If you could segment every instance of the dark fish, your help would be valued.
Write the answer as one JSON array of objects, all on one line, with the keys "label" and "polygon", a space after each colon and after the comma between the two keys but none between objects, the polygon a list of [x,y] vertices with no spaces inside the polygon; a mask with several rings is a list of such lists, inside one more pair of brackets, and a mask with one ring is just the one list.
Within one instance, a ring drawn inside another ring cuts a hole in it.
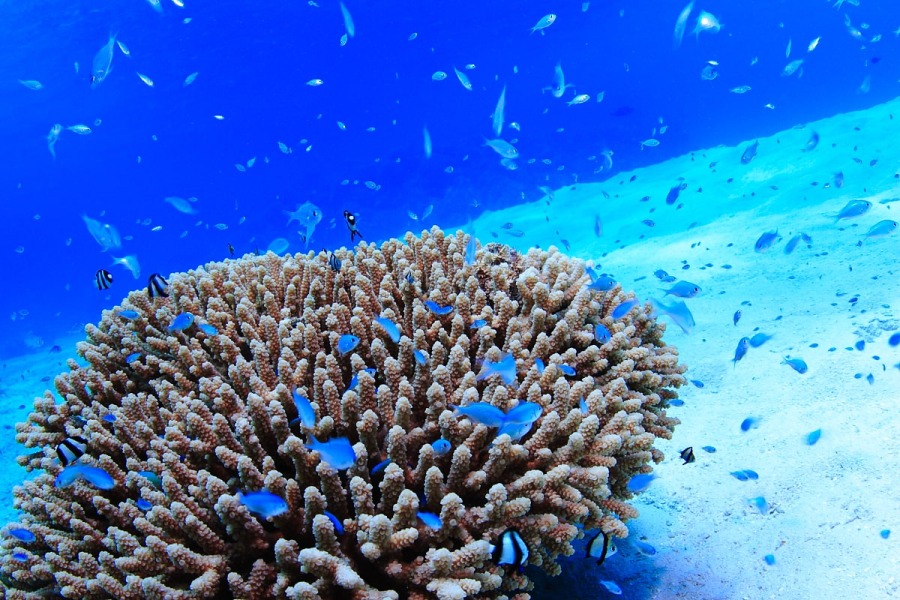
[{"label": "dark fish", "polygon": [[150,298],[163,297],[169,297],[168,288],[168,282],[158,273],[152,273],[148,279],[147,291]]},{"label": "dark fish", "polygon": [[503,229],[504,229],[508,230],[513,228],[514,224],[511,222],[506,222],[500,227]]},{"label": "dark fish", "polygon": [[820,139],[818,132],[813,131],[802,152],[809,152],[813,150],[818,146]]},{"label": "dark fish", "polygon": [[62,466],[65,467],[73,463],[83,456],[87,449],[87,440],[79,436],[71,436],[56,446],[56,450],[57,456]]},{"label": "dark fish", "polygon": [[737,325],[740,320],[742,316],[742,310],[738,310],[734,313],[733,318],[733,322],[735,326]]},{"label": "dark fish", "polygon": [[412,269],[408,266],[404,271],[403,275],[403,279],[410,285],[414,284],[415,280]]},{"label": "dark fish", "polygon": [[749,345],[755,348],[760,346],[773,337],[773,336],[764,333],[760,332],[749,338]]},{"label": "dark fish", "polygon": [[601,219],[599,215],[595,216],[594,228],[594,232],[597,237],[602,237],[603,233],[603,228]]},{"label": "dark fish", "polygon": [[528,562],[529,554],[529,549],[519,533],[514,529],[508,529],[501,534],[498,544],[494,548],[492,552],[492,559],[498,565],[508,564],[523,571],[524,565]]},{"label": "dark fish", "polygon": [[363,236],[357,227],[357,220],[355,215],[348,210],[344,210],[343,214],[346,223],[350,232],[351,238],[351,243],[354,242],[357,235],[361,241]]},{"label": "dark fish", "polygon": [[835,187],[840,188],[842,188],[844,184],[844,176],[842,172],[837,172],[834,176],[834,183]]},{"label": "dark fish", "polygon": [[617,549],[611,537],[601,530],[591,538],[586,548],[586,557],[592,557],[597,558],[597,564],[602,565],[606,558],[615,554]]},{"label": "dark fish", "polygon": [[763,253],[767,251],[782,238],[777,231],[763,233],[758,239],[755,245],[754,250],[759,253]]},{"label": "dark fish", "polygon": [[568,253],[570,250],[570,243],[568,240],[561,238],[560,240]]},{"label": "dark fish", "polygon": [[750,163],[757,155],[758,147],[759,143],[757,139],[753,144],[749,145],[743,152],[740,160],[741,164],[746,165]]},{"label": "dark fish", "polygon": [[328,259],[328,263],[330,267],[333,271],[341,271],[342,261],[332,252],[331,252]]},{"label": "dark fish", "polygon": [[51,353],[57,353],[61,352],[61,347],[58,345],[53,345],[49,351]]},{"label": "dark fish", "polygon": [[799,234],[792,237],[786,245],[784,251],[785,254],[791,254],[803,237]]},{"label": "dark fish", "polygon": [[687,183],[681,183],[675,186],[670,189],[666,197],[666,204],[669,205],[675,204],[678,199],[679,195],[681,191],[687,188]]},{"label": "dark fish", "polygon": [[654,274],[658,279],[663,280],[669,275],[663,270],[659,269],[654,272]]},{"label": "dark fish", "polygon": [[649,227],[653,227],[655,226],[655,222],[650,219],[646,219],[641,221],[641,223]]},{"label": "dark fish", "polygon": [[742,337],[739,341],[737,346],[735,352],[733,360],[734,365],[744,357],[748,350],[750,346],[749,339],[746,337]]},{"label": "dark fish", "polygon": [[113,275],[104,269],[99,269],[95,275],[95,285],[98,290],[104,290],[108,289],[113,280]]},{"label": "dark fish", "polygon": [[686,464],[695,462],[695,458],[694,453],[692,447],[688,447],[680,451],[680,458],[685,462],[682,464]]},{"label": "dark fish", "polygon": [[227,246],[229,251],[230,256],[233,257],[235,252],[233,245],[229,243]]},{"label": "dark fish", "polygon": [[747,417],[741,423],[740,427],[743,432],[746,432],[753,428],[759,428],[759,419],[754,417]]}]

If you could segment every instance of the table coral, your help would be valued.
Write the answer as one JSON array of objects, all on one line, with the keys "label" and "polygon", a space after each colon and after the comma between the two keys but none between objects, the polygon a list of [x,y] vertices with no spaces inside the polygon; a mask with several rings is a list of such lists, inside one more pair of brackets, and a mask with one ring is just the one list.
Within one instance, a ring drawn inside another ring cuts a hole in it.
[{"label": "table coral", "polygon": [[[663,459],[653,440],[670,437],[677,422],[666,410],[683,378],[676,350],[661,341],[665,328],[640,307],[615,320],[611,311],[630,296],[618,286],[607,292],[590,291],[584,264],[554,250],[520,253],[496,243],[480,248],[474,264],[465,264],[466,234],[448,235],[436,228],[422,235],[336,251],[339,271],[326,253],[280,257],[269,254],[216,263],[169,278],[169,297],[150,298],[145,291],[132,291],[117,310],[107,311],[76,349],[86,365],[69,359],[70,370],[54,380],[62,403],[49,392],[37,400],[27,422],[17,426],[17,441],[38,450],[20,457],[20,464],[39,474],[15,489],[20,522],[9,527],[31,531],[32,541],[7,536],[0,547],[0,586],[5,597],[132,598],[529,598],[527,572],[493,562],[492,549],[506,529],[516,529],[529,548],[528,563],[558,574],[558,556],[573,554],[572,541],[591,529],[627,537],[626,520],[636,517],[627,481]],[[541,406],[538,420],[511,438],[450,408],[486,402],[506,413],[525,400]],[[72,435],[89,442],[78,463],[102,468],[115,480],[111,490],[98,490],[82,477],[67,486],[53,484],[62,469],[54,448]],[[350,468],[336,470],[328,452],[309,450],[313,437],[321,443],[343,436],[351,442]],[[259,491],[277,495],[289,507],[270,516],[251,511],[238,494]],[[477,374],[508,355],[514,358],[517,382]],[[316,414],[311,429],[300,423],[294,393],[309,399]],[[338,353],[338,341],[347,333],[360,339],[353,352]],[[184,331],[168,329],[173,319],[184,312],[196,317]],[[605,324],[612,337],[602,345],[592,336],[595,323]],[[381,322],[379,316],[396,323],[402,337],[396,343]],[[425,301],[453,309],[448,315],[436,314]],[[450,451],[435,452],[433,441],[448,440]]]}]

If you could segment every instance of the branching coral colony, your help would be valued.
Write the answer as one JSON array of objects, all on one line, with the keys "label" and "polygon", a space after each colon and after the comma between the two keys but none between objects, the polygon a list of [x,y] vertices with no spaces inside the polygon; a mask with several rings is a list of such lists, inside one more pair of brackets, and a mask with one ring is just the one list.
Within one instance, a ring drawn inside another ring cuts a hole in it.
[{"label": "branching coral colony", "polygon": [[[624,522],[636,516],[627,483],[664,457],[652,444],[657,437],[670,438],[677,421],[665,409],[684,381],[675,348],[662,343],[663,328],[640,305],[613,319],[614,310],[631,297],[616,286],[607,291],[592,290],[584,264],[552,249],[520,255],[506,246],[488,244],[466,265],[466,234],[447,235],[436,227],[423,235],[319,255],[250,256],[171,276],[166,297],[137,290],[87,332],[77,350],[88,366],[69,361],[70,370],[54,380],[61,404],[47,391],[18,430],[17,440],[40,451],[20,457],[20,464],[42,473],[15,489],[20,521],[5,527],[0,572],[4,597],[131,598],[529,598],[530,582],[518,561],[558,574],[557,556],[573,553],[571,541],[595,529],[620,538],[629,534]],[[513,532],[527,554],[503,551]],[[608,342],[594,337],[597,323],[609,329]]]}]

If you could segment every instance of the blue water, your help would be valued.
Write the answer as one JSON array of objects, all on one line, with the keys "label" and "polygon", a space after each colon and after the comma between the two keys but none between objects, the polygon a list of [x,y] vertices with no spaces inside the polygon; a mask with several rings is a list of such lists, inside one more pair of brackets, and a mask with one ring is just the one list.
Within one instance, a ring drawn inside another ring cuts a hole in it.
[{"label": "blue water", "polygon": [[[681,48],[673,49],[672,32],[682,1],[591,2],[586,11],[580,2],[347,2],[357,34],[341,47],[344,24],[337,2],[248,2],[189,0],[183,9],[163,0],[161,15],[143,0],[123,2],[6,2],[0,5],[2,156],[0,175],[5,291],[0,298],[4,327],[0,351],[13,354],[45,344],[91,320],[154,272],[169,273],[226,257],[230,243],[238,255],[265,248],[272,239],[286,236],[295,252],[305,248],[282,212],[308,201],[321,207],[325,216],[309,245],[316,251],[350,243],[341,212],[354,211],[367,240],[378,241],[422,226],[407,215],[435,206],[427,224],[460,225],[481,211],[541,197],[538,188],[605,179],[616,172],[718,144],[732,144],[822,117],[883,102],[897,93],[899,4],[885,1],[840,6],[819,0],[696,3]],[[505,139],[514,140],[521,156],[514,171],[497,164],[499,157],[482,143],[491,133],[491,114],[503,85],[507,86]],[[110,76],[95,90],[89,85],[92,58],[114,30],[132,56],[116,51]],[[81,220],[82,213],[114,226],[126,238],[120,251],[101,252]],[[84,136],[63,130],[52,158],[45,139],[52,125],[88,124],[94,132]],[[575,88],[559,100],[540,90],[551,85],[557,62]],[[718,33],[690,34],[701,8],[717,16],[723,27]],[[183,215],[162,201],[165,196],[196,197],[197,215]],[[110,256],[136,255],[143,271],[137,281]],[[114,287],[101,294],[91,284],[98,268],[111,269]],[[641,150],[640,142],[652,137],[661,117],[668,128],[657,147]],[[528,30],[549,11],[559,16],[543,35]],[[718,62],[718,79],[704,82],[699,74],[710,59]],[[782,77],[785,64],[803,57],[802,76]],[[613,150],[613,171],[597,172],[602,151]],[[423,153],[422,127],[429,129],[435,150],[429,160]],[[474,89],[468,92],[454,77],[453,66],[468,74]],[[592,95],[586,104],[566,106],[576,92]],[[45,89],[29,90],[16,80],[39,80]],[[243,173],[233,166],[255,157],[257,164]],[[862,33],[862,40],[850,36],[845,18]],[[742,96],[727,90],[743,84],[753,89]],[[153,89],[140,82],[137,71],[154,79]],[[430,79],[437,69],[449,74],[443,82]],[[198,71],[194,84],[182,87],[185,76]],[[819,47],[807,54],[807,44],[821,35]],[[294,150],[288,156],[277,149],[280,140]],[[304,85],[312,78],[324,79],[324,86]],[[868,77],[870,92],[857,89]]]}]

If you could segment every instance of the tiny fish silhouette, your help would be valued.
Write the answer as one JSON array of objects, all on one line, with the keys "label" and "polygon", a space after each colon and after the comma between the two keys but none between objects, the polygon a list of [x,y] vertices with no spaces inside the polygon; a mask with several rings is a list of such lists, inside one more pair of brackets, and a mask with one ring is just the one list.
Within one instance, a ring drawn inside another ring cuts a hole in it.
[{"label": "tiny fish silhouette", "polygon": [[742,311],[738,310],[734,313],[733,318],[733,324],[736,326],[740,320],[742,316]]},{"label": "tiny fish silhouette", "polygon": [[755,252],[760,253],[765,253],[776,243],[781,240],[781,236],[779,235],[777,229],[773,232],[765,232],[759,237],[754,247]]},{"label": "tiny fish silhouette", "polygon": [[808,445],[814,445],[818,442],[820,438],[822,433],[822,429],[817,429],[807,434],[805,438],[805,443]]}]

